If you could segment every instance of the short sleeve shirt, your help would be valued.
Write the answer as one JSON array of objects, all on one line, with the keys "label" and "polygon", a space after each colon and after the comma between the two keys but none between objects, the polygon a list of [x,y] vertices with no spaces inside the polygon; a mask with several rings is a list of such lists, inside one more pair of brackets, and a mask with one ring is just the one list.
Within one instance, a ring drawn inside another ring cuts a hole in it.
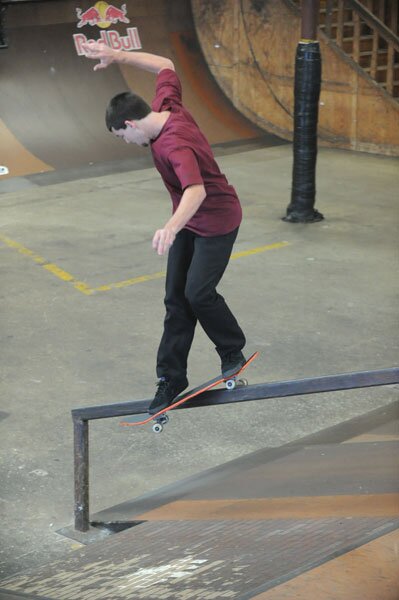
[{"label": "short sleeve shirt", "polygon": [[206,197],[195,214],[184,227],[202,236],[208,237],[226,234],[237,228],[241,222],[242,214],[240,203],[234,187],[230,185],[215,161],[211,147],[190,113],[182,104],[182,91],[179,79],[172,69],[163,69],[157,77],[155,98],[152,103],[152,111],[159,112],[167,110],[171,113],[159,135],[150,143],[154,162],[172,199],[174,213],[177,209],[184,191],[189,186],[197,184],[205,185]]}]

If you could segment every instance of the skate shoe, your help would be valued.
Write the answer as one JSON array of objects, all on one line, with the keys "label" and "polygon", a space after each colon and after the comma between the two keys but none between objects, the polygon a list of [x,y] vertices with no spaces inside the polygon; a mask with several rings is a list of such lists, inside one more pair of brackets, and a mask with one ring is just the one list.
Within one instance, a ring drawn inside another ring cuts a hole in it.
[{"label": "skate shoe", "polygon": [[226,379],[231,376],[232,376],[238,372],[246,362],[246,360],[242,352],[240,351],[235,351],[231,352],[222,358],[222,362],[221,367],[223,377]]},{"label": "skate shoe", "polygon": [[148,411],[151,416],[171,405],[175,399],[188,385],[188,380],[170,381],[163,377],[161,377],[157,384],[157,391]]}]

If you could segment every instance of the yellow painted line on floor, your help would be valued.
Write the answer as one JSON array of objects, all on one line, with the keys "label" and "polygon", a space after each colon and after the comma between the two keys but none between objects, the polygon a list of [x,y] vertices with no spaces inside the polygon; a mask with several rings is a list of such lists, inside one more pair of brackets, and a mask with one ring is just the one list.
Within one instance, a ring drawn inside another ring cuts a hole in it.
[{"label": "yellow painted line on floor", "polygon": [[31,250],[27,248],[18,242],[0,234],[0,240],[7,246],[15,250],[22,255],[30,257],[33,261],[40,265],[45,269],[63,281],[71,282],[77,290],[87,295],[91,295],[93,291],[88,285],[83,282],[79,281],[72,275],[59,267],[53,263],[51,263],[43,257]]},{"label": "yellow painted line on floor", "polygon": [[[72,284],[75,289],[86,295],[92,295],[96,293],[110,291],[114,289],[118,289],[145,282],[163,278],[165,277],[166,273],[162,271],[151,274],[144,275],[117,282],[95,287],[91,287],[87,284],[79,280],[69,273],[55,264],[50,262],[43,257],[14,240],[0,234],[0,241],[10,248],[17,250],[18,253],[29,257],[35,262],[61,280]],[[290,245],[289,242],[284,241],[234,253],[230,256],[232,260],[261,253],[270,250],[278,249]]]},{"label": "yellow painted line on floor", "polygon": [[[165,277],[166,273],[165,271],[159,272],[129,279],[119,282],[93,288],[93,291],[107,291],[118,288],[127,287],[131,285]],[[232,254],[231,258],[232,260],[243,257],[256,254],[270,250],[281,248],[289,245],[289,242],[281,242],[263,246],[245,251],[243,251]]]},{"label": "yellow painted line on floor", "polygon": [[280,242],[263,246],[244,251],[233,253],[231,257],[232,260],[243,257],[253,255],[267,251],[282,248],[287,246],[291,243],[284,241]]},{"label": "yellow painted line on floor", "polygon": [[9,247],[17,250],[21,254],[29,256],[36,262],[40,264],[48,262],[44,258],[25,247],[21,244],[7,237],[0,235],[0,240]]},{"label": "yellow painted line on floor", "polygon": [[141,276],[114,283],[93,288],[93,291],[108,291],[114,289],[121,288],[140,283],[165,277],[166,273],[165,271],[155,273]]}]

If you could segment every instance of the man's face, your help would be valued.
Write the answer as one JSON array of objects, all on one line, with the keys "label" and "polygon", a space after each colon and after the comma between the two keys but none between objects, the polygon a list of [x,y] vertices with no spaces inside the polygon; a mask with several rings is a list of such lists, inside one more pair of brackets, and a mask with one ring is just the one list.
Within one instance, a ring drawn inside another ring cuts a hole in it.
[{"label": "man's face", "polygon": [[135,121],[126,121],[126,128],[122,128],[117,130],[112,127],[112,133],[116,136],[122,139],[127,143],[133,143],[143,147],[148,147],[150,142],[150,138],[148,136],[141,128],[139,122]]}]

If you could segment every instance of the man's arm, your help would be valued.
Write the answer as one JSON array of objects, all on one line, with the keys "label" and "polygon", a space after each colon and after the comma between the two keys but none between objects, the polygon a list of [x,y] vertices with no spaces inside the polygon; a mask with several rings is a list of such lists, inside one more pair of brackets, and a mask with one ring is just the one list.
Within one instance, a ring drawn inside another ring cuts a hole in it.
[{"label": "man's arm", "polygon": [[102,41],[98,42],[90,40],[82,45],[86,57],[95,60],[101,61],[94,66],[94,70],[104,69],[113,63],[125,64],[130,66],[134,66],[150,72],[157,73],[164,69],[169,69],[174,70],[174,64],[170,59],[153,54],[142,52],[128,52],[115,50],[108,46]]},{"label": "man's arm", "polygon": [[186,188],[183,194],[178,207],[174,214],[166,224],[163,229],[157,230],[153,239],[152,245],[159,255],[165,254],[172,245],[177,234],[195,214],[202,203],[206,196],[206,191],[204,185],[200,184],[196,184]]}]

